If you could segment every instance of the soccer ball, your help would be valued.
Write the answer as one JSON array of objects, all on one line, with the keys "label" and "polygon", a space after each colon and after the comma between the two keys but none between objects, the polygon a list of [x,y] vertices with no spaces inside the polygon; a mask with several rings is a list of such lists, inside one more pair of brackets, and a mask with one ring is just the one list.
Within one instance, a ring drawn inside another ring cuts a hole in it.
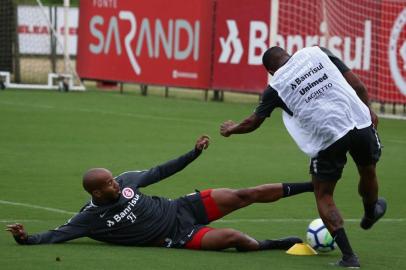
[{"label": "soccer ball", "polygon": [[337,247],[334,240],[326,227],[323,222],[320,218],[313,220],[309,225],[307,231],[306,238],[309,245],[316,250],[322,252],[328,252],[333,250]]}]

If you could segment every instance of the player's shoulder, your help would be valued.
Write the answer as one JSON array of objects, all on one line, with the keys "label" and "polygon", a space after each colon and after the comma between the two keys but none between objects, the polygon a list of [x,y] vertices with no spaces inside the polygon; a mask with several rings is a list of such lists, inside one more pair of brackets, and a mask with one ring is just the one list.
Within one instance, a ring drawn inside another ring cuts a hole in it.
[{"label": "player's shoulder", "polygon": [[344,73],[350,70],[348,66],[337,56],[334,54],[328,49],[324,47],[319,47],[329,58],[333,63],[340,71],[342,73]]},{"label": "player's shoulder", "polygon": [[324,47],[319,47],[321,51],[325,53],[327,56],[331,57],[335,57],[335,56],[328,48]]},{"label": "player's shoulder", "polygon": [[79,213],[76,214],[78,215],[82,215],[82,216],[95,211],[97,210],[98,206],[93,203],[91,199],[90,201],[89,201],[80,209]]},{"label": "player's shoulder", "polygon": [[270,85],[268,85],[264,90],[262,94],[262,99],[267,98],[277,98],[278,96],[278,94],[276,90]]},{"label": "player's shoulder", "polygon": [[115,177],[115,179],[118,183],[121,189],[122,188],[128,187],[137,188],[139,183],[139,182],[147,176],[147,174],[148,170],[136,170],[132,171],[126,171]]},{"label": "player's shoulder", "polygon": [[135,170],[131,171],[127,171],[123,172],[117,176],[115,178],[118,183],[124,182],[129,179],[132,178],[136,177],[146,171],[147,170]]},{"label": "player's shoulder", "polygon": [[91,201],[90,201],[83,206],[78,213],[74,214],[67,222],[69,224],[89,224],[93,219],[95,212],[96,214],[97,208],[96,206],[91,204]]}]

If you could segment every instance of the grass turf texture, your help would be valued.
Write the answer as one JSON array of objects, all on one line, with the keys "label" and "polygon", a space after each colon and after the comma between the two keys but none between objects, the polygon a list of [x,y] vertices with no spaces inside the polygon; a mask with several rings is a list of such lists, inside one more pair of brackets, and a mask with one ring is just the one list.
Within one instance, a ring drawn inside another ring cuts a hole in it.
[{"label": "grass turf texture", "polygon": [[[192,148],[199,134],[209,134],[212,139],[210,147],[202,156],[183,171],[169,179],[142,190],[146,193],[174,198],[197,189],[224,187],[240,188],[271,182],[308,180],[308,159],[298,149],[284,128],[278,110],[254,133],[226,138],[219,136],[219,124],[226,119],[240,120],[252,112],[256,104],[220,103],[180,98],[144,97],[129,93],[122,95],[110,92],[65,93],[39,91],[0,91],[0,200],[55,208],[73,212],[78,211],[89,197],[81,188],[81,176],[89,167],[107,167],[116,175],[127,170],[149,168],[178,156]],[[226,252],[203,252],[158,248],[121,247],[97,242],[86,238],[59,245],[18,246],[6,231],[0,234],[0,269],[202,269],[325,269],[340,256],[338,251],[316,256],[290,256],[281,251],[269,251],[249,253]],[[363,212],[360,198],[357,193],[357,173],[352,161],[348,163],[336,191],[336,201],[346,221],[346,229],[354,249],[360,257],[362,269],[406,269],[405,256],[406,211],[403,197],[406,171],[406,121],[381,119],[379,129],[384,149],[378,172],[380,180],[380,194],[388,199],[388,210],[384,220],[369,231],[362,231],[357,223]],[[271,204],[258,204],[229,215],[220,222],[213,223],[213,227],[233,227],[260,239],[297,235],[304,238],[307,225],[310,220],[318,216],[312,193],[308,193]],[[0,203],[0,226],[15,222],[24,223],[29,233],[40,232],[63,224],[71,215]]]}]

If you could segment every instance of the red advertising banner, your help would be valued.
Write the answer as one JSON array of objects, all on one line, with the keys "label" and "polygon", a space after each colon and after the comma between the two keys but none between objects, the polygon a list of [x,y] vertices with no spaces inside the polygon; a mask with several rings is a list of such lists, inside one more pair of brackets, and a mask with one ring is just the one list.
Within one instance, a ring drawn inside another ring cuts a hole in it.
[{"label": "red advertising banner", "polygon": [[379,1],[359,0],[343,0],[339,3],[331,0],[326,8],[326,13],[329,37],[328,42],[328,48],[336,55],[355,73],[356,73],[367,87],[371,99],[374,100],[379,90],[377,86],[379,70],[379,60],[378,55],[380,48],[379,42],[380,30],[380,23],[381,4]]},{"label": "red advertising banner", "polygon": [[[316,45],[326,47],[356,73],[367,86],[371,99],[375,101],[386,102],[406,103],[406,0],[385,0],[381,1],[359,0],[283,0],[171,0],[121,0],[119,1],[80,1],[79,43],[78,50],[78,73],[82,78],[198,88],[257,93],[261,93],[267,84],[268,75],[262,65],[262,53],[273,43],[286,49],[291,54],[302,48]],[[274,35],[271,41],[271,31]]]},{"label": "red advertising banner", "polygon": [[239,0],[238,3],[233,0],[217,0],[214,45],[213,74],[213,78],[212,85],[213,89],[223,89],[235,91],[261,93],[266,86],[267,80],[267,75],[266,71],[262,66],[262,57],[263,51],[269,47],[269,32],[270,4],[270,0]]},{"label": "red advertising banner", "polygon": [[203,0],[177,0],[176,2],[164,0],[151,0],[125,1],[80,1],[79,41],[77,63],[78,74],[83,78],[102,80],[106,80],[198,88],[209,88],[210,84],[212,33],[213,1]]},{"label": "red advertising banner", "polygon": [[[366,85],[373,101],[406,103],[406,43],[405,39],[406,31],[405,23],[406,19],[405,0],[389,1],[351,0],[337,1],[333,0],[319,1],[284,0],[278,2],[277,23],[276,27],[277,35],[273,43],[284,48],[291,54],[304,47],[317,45],[328,48],[359,76]],[[266,76],[259,60],[259,56],[271,42],[269,35],[273,15],[270,6],[273,1],[242,1],[242,5],[237,5],[231,0],[223,0],[217,2],[215,44],[213,70],[213,88],[247,92],[256,92],[260,93],[266,84]]]},{"label": "red advertising banner", "polygon": [[383,102],[406,103],[406,1],[389,1],[387,0],[382,2],[381,26],[382,28],[380,38],[379,61],[375,64],[379,66],[378,81],[378,90],[375,99]]}]

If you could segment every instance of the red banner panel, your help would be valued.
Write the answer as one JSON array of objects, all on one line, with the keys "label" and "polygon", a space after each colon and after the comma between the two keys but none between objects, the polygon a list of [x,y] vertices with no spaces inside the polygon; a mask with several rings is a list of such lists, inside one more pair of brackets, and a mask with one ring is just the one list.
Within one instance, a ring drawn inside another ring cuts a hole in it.
[{"label": "red banner panel", "polygon": [[213,74],[212,88],[230,90],[244,92],[252,92],[261,93],[266,86],[267,80],[267,75],[266,71],[262,66],[262,55],[264,50],[269,47],[269,36],[270,0],[241,0],[237,1],[231,0],[222,0],[217,2],[216,9],[216,15],[214,45]]},{"label": "red banner panel", "polygon": [[379,61],[375,64],[379,66],[378,80],[378,90],[375,99],[383,102],[406,103],[406,1],[383,1],[382,4],[381,25],[382,29],[380,36]]},{"label": "red banner panel", "polygon": [[261,93],[266,86],[268,75],[262,65],[262,53],[272,44],[279,45],[292,54],[301,48],[318,45],[328,48],[359,76],[366,85],[372,100],[386,102],[406,103],[406,0],[385,0],[381,1],[361,0],[285,0],[281,1],[263,0],[145,0],[129,1],[80,1],[79,43],[78,50],[78,73],[83,78],[197,88],[225,90],[244,92]]},{"label": "red banner panel", "polygon": [[198,88],[209,88],[211,67],[210,65],[212,41],[213,1],[207,0],[178,0],[174,1],[160,0],[142,0],[128,1],[80,1],[79,44],[78,48],[77,67],[80,77],[89,79],[131,82]]},{"label": "red banner panel", "polygon": [[[256,1],[242,0],[237,3],[231,0],[217,1],[216,13],[213,68],[213,88],[247,92],[261,92],[266,84],[266,75],[260,61],[260,55],[271,43],[283,47],[291,54],[302,48],[316,45],[328,48],[359,76],[366,85],[370,93],[371,99],[388,102],[406,102],[406,44],[405,40],[406,30],[405,0],[372,1],[368,0],[344,0],[340,1],[332,0],[311,0],[307,1],[297,0],[290,0],[278,1],[278,12],[271,12],[271,1],[254,0]],[[275,27],[277,32],[276,39],[270,42],[270,26]],[[271,25],[272,21],[277,21],[277,25]]]},{"label": "red banner panel", "polygon": [[380,19],[381,5],[379,1],[361,0],[342,0],[340,3],[330,0],[329,4],[326,9],[328,32],[330,36],[328,40],[328,46],[331,51],[346,63],[347,66],[357,74],[367,87],[371,99],[374,99],[379,90],[377,85],[379,70],[379,60],[378,55],[379,51]]}]

